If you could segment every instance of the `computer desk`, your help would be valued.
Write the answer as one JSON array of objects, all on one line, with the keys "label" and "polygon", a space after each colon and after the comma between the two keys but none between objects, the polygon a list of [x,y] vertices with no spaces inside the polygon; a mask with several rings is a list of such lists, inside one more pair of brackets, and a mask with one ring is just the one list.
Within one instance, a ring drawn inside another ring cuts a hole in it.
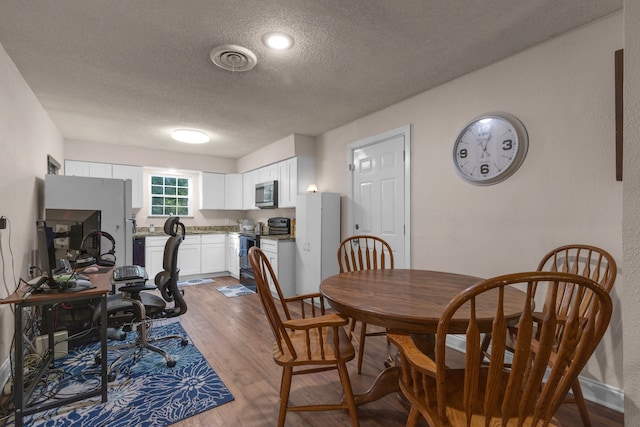
[{"label": "computer desk", "polygon": [[[107,295],[111,290],[113,273],[112,269],[100,273],[86,274],[95,288],[82,290],[77,292],[35,293],[25,296],[27,289],[23,286],[4,299],[0,300],[0,304],[15,304],[15,372],[14,385],[15,423],[16,427],[23,427],[24,416],[100,395],[104,404],[107,400]],[[52,402],[29,406],[28,402],[37,384],[48,369],[55,367],[54,352],[55,344],[53,327],[48,332],[48,351],[39,371],[35,378],[25,391],[24,380],[24,323],[23,310],[28,307],[43,306],[43,316],[47,316],[48,324],[54,325],[53,318],[55,305],[69,302],[90,300],[100,297],[101,311],[100,329],[101,343],[101,389],[92,390],[64,399],[56,399]]]}]

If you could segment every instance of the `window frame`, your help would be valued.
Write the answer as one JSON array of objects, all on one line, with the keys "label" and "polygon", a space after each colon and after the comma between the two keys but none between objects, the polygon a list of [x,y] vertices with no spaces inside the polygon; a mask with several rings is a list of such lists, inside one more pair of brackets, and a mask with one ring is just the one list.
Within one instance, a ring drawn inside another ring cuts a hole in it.
[{"label": "window frame", "polygon": [[[149,173],[149,185],[148,189],[149,201],[149,217],[168,217],[172,215],[177,216],[188,217],[192,216],[193,206],[194,188],[193,177],[186,175],[157,172]],[[162,198],[164,202],[160,205],[153,203],[156,198]],[[162,184],[154,183],[154,178],[158,178],[162,179]],[[187,195],[180,194],[179,189],[187,189]],[[167,203],[167,199],[175,199],[175,204]],[[162,188],[162,193],[154,193],[159,187]],[[158,212],[157,207],[162,207],[162,213]],[[186,204],[181,204],[179,200],[184,200]],[[175,184],[171,184],[170,180],[175,180]],[[186,181],[186,187],[181,181]],[[184,210],[186,207],[186,214]]]}]

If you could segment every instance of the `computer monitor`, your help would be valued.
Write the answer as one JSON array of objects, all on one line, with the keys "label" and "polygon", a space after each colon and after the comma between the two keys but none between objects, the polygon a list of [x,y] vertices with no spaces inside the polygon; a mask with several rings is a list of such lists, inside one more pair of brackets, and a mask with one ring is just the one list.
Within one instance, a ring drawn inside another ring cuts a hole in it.
[{"label": "computer monitor", "polygon": [[54,244],[54,233],[51,227],[47,227],[46,221],[36,221],[37,235],[37,246],[40,264],[40,267],[42,274],[47,276],[49,285],[53,286],[55,285],[53,278],[56,268],[56,260]]},{"label": "computer monitor", "polygon": [[75,261],[83,251],[87,251],[96,256],[100,253],[100,239],[92,239],[85,243],[85,248],[81,247],[84,237],[90,233],[101,229],[101,210],[59,209],[46,209],[45,216],[46,225],[51,228],[55,236],[54,244],[56,260],[66,259],[73,265]]}]

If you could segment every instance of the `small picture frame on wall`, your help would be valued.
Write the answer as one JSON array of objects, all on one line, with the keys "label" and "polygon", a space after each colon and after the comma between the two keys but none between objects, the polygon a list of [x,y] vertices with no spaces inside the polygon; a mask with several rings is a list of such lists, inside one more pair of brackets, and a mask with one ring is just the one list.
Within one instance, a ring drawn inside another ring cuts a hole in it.
[{"label": "small picture frame on wall", "polygon": [[623,49],[615,51],[615,145],[616,149],[615,153],[616,165],[616,181],[622,181],[623,171],[623,68]]}]

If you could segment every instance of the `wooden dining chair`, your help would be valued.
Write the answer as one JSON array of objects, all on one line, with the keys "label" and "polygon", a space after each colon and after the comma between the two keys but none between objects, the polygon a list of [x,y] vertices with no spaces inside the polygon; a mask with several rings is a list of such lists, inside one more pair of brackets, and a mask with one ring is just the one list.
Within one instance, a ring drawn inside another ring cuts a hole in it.
[{"label": "wooden dining chair", "polygon": [[[394,269],[394,264],[393,253],[389,244],[384,240],[376,236],[364,235],[357,235],[346,238],[342,241],[337,251],[337,255],[340,273],[350,272],[363,270]],[[349,333],[350,337],[356,341],[358,346],[357,373],[361,374],[366,336],[382,336],[386,335],[386,331],[367,332],[367,324],[362,321],[359,335],[355,334],[356,320],[352,318]]]},{"label": "wooden dining chair", "polygon": [[[617,266],[615,260],[607,251],[594,246],[578,244],[570,244],[553,249],[544,256],[538,266],[537,271],[558,271],[578,274],[591,279],[600,284],[609,293],[615,282],[617,274]],[[572,398],[567,398],[564,403],[576,403],[583,423],[587,427],[591,426],[589,415],[580,384],[577,378],[572,386]],[[571,284],[564,284],[557,295],[558,303],[556,307],[558,317],[565,317],[569,309],[567,302],[575,290]],[[592,294],[588,292],[583,304],[578,311],[581,316],[589,309],[592,299]],[[563,330],[562,325],[556,331],[558,342]]]},{"label": "wooden dining chair", "polygon": [[[344,409],[348,410],[353,426],[359,426],[357,412],[346,364],[355,357],[355,350],[343,327],[348,324],[348,319],[336,314],[325,314],[324,301],[319,293],[301,295],[284,298],[272,266],[263,251],[253,246],[249,251],[249,259],[255,276],[258,293],[264,310],[275,338],[273,356],[275,363],[283,368],[280,393],[280,406],[277,426],[283,427],[287,411],[322,411]],[[293,375],[311,374],[337,368],[344,393],[343,402],[334,404],[315,404],[295,406],[289,406],[289,397]],[[292,319],[287,303],[299,303],[302,318]],[[269,285],[270,280],[275,289],[278,299],[273,297]]]},{"label": "wooden dining chair", "polygon": [[[558,425],[554,415],[607,329],[612,314],[612,303],[608,292],[593,280],[580,275],[561,272],[529,272],[501,276],[479,282],[460,293],[448,305],[438,323],[434,361],[419,350],[411,336],[389,332],[388,337],[400,350],[401,365],[400,388],[412,405],[406,426],[415,426],[421,414],[430,426],[537,426]],[[504,358],[508,355],[507,341],[509,326],[505,316],[504,289],[510,285],[518,285],[526,291],[527,297],[523,300],[512,361],[507,368]],[[466,332],[465,368],[447,368],[447,352],[455,352],[446,346],[447,333],[460,333],[460,328]],[[482,361],[481,331],[488,327],[492,330],[491,357],[487,364]],[[533,297],[536,288],[542,285],[547,288],[543,316],[535,317]],[[486,301],[481,299],[489,294],[495,302],[495,315],[493,319],[476,317],[476,307],[481,304],[486,309]],[[568,285],[574,290],[562,303],[558,297]],[[557,307],[562,304],[566,307],[566,315],[560,316]],[[468,325],[460,325],[456,318],[469,318]],[[586,300],[590,299],[589,308],[582,314],[581,309]],[[565,332],[558,337],[555,333],[560,323]]]}]

